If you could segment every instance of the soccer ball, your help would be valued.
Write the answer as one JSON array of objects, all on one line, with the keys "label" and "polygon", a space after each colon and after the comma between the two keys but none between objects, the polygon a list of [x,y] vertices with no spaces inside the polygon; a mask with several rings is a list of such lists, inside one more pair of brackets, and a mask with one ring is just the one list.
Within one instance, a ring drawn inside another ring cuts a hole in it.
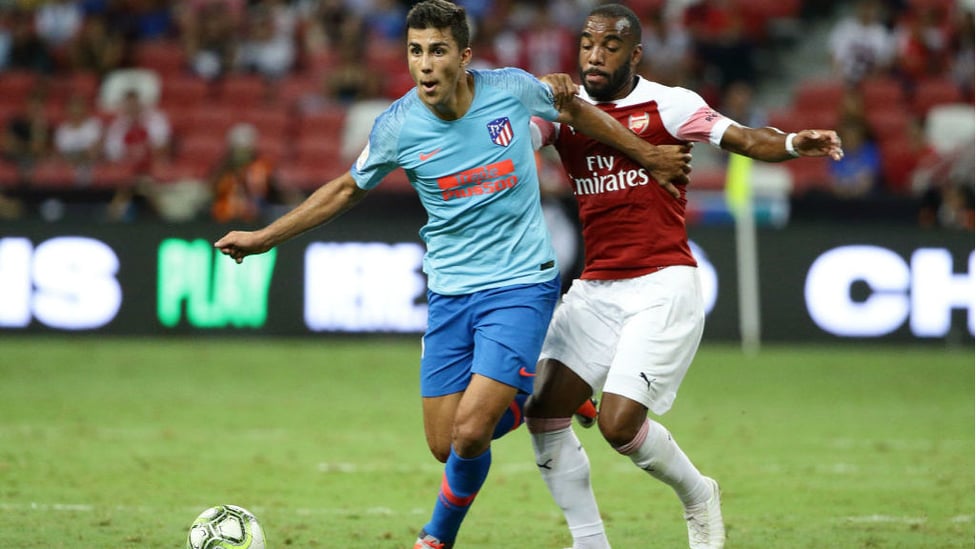
[{"label": "soccer ball", "polygon": [[233,505],[219,505],[203,511],[193,522],[188,535],[186,549],[265,549],[265,540],[262,528],[253,514],[241,507]]}]

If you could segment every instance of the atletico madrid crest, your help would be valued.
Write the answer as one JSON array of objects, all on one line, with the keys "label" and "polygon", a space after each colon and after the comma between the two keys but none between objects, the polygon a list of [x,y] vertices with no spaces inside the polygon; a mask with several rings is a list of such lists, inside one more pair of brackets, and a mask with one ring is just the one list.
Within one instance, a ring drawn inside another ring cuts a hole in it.
[{"label": "atletico madrid crest", "polygon": [[487,124],[487,126],[492,142],[499,146],[506,147],[510,144],[514,136],[511,124],[508,117],[504,117],[492,121]]},{"label": "atletico madrid crest", "polygon": [[649,124],[650,118],[649,114],[646,111],[638,115],[630,115],[628,122],[628,127],[635,133],[639,135],[645,130],[646,130]]}]

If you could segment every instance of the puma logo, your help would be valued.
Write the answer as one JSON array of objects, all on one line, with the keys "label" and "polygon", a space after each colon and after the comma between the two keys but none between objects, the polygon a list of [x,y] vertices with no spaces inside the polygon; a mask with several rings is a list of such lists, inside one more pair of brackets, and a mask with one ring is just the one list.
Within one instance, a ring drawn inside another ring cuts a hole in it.
[{"label": "puma logo", "polygon": [[641,379],[642,379],[646,382],[648,390],[649,390],[653,381],[653,378],[648,378],[648,376],[643,372],[639,374]]}]

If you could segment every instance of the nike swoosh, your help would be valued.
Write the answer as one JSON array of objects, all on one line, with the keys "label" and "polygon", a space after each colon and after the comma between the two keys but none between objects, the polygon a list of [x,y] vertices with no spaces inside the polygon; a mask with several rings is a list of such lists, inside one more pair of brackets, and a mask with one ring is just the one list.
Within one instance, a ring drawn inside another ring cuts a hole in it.
[{"label": "nike swoosh", "polygon": [[420,161],[426,161],[441,151],[441,147],[428,153],[420,153],[419,156]]},{"label": "nike swoosh", "polygon": [[523,377],[534,377],[536,374],[533,372],[529,372],[525,367],[521,367],[519,371],[519,375]]}]

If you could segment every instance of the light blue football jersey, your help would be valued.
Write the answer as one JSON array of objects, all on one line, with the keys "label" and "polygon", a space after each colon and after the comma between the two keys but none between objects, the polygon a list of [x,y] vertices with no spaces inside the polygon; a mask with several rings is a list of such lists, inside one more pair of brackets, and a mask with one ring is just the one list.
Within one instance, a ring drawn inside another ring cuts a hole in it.
[{"label": "light blue football jersey", "polygon": [[509,285],[550,281],[558,274],[558,267],[540,205],[538,174],[529,131],[529,121],[532,114],[552,121],[558,116],[551,89],[524,70],[510,68],[493,70],[469,70],[474,78],[474,100],[467,113],[456,121],[439,120],[422,102],[414,89],[395,102],[375,120],[367,145],[350,172],[362,189],[374,189],[390,171],[402,166],[428,214],[428,221],[419,231],[427,249],[423,264],[430,290],[443,295],[459,295]]}]

